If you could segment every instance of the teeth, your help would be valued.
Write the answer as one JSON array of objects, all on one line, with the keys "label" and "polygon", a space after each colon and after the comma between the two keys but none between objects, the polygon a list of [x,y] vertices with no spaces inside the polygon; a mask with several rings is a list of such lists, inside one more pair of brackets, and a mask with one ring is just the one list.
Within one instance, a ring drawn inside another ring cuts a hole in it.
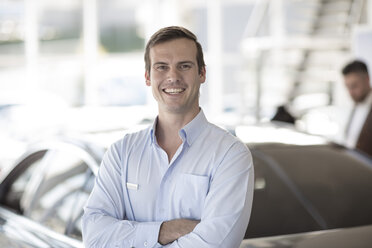
[{"label": "teeth", "polygon": [[184,91],[184,89],[180,88],[170,88],[169,89],[165,89],[163,90],[167,93],[174,94],[180,93]]}]

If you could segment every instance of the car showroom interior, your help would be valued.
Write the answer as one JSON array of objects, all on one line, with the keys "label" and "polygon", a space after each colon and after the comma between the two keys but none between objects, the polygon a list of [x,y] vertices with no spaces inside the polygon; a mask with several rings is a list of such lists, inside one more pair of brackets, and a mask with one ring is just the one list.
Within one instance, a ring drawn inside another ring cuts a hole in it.
[{"label": "car showroom interior", "polygon": [[[372,0],[69,0],[59,1],[37,0],[0,0],[0,247],[124,247],[303,248],[372,248],[372,70]],[[243,147],[249,162],[249,176],[232,181],[230,173],[239,163],[239,156],[232,155],[234,144],[226,151],[221,148],[227,141],[221,141],[211,134],[201,140],[204,124],[187,125],[199,120],[202,113],[211,127]],[[198,112],[176,130],[178,146],[167,146],[160,133],[170,132],[165,117],[188,118],[191,110],[187,103],[178,109],[171,107],[190,92]],[[166,27],[188,29],[196,39],[184,36],[150,44],[157,31]],[[179,218],[190,224],[187,230],[165,243],[162,238],[166,224]],[[180,41],[201,45],[205,66],[183,49],[168,49],[170,44],[185,45]],[[162,153],[157,158],[135,135],[151,129],[148,135]],[[155,80],[165,74],[177,77],[170,90]],[[145,164],[160,164],[161,155],[165,155],[167,168],[153,173],[154,167],[145,172]],[[110,215],[106,202],[120,205],[119,217]],[[139,195],[147,189],[140,177],[157,184],[148,188],[155,195]],[[196,170],[187,174],[177,174],[183,164]],[[93,203],[101,207],[102,215],[94,215]],[[143,211],[154,211],[154,218],[144,218]],[[138,152],[138,168],[130,162]],[[122,166],[116,171],[107,165],[111,163]],[[169,201],[171,205],[164,209],[158,204]],[[102,191],[110,199],[100,202]],[[165,54],[171,56],[148,65]],[[158,228],[154,231],[146,225],[151,222]],[[248,197],[238,195],[242,188]],[[202,166],[207,166],[206,172],[200,173]],[[245,207],[240,216],[240,202]],[[110,193],[111,187],[122,189]],[[92,235],[93,230],[99,230],[99,235]],[[199,142],[205,145],[192,149]]]}]

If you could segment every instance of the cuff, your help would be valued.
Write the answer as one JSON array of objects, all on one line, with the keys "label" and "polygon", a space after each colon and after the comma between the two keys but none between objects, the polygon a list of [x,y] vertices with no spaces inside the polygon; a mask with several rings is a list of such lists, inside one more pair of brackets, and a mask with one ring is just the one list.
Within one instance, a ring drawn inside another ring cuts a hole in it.
[{"label": "cuff", "polygon": [[146,222],[144,223],[138,223],[136,233],[137,233],[134,244],[134,247],[139,248],[148,248],[159,247],[158,244],[158,239],[160,228],[162,222]]}]

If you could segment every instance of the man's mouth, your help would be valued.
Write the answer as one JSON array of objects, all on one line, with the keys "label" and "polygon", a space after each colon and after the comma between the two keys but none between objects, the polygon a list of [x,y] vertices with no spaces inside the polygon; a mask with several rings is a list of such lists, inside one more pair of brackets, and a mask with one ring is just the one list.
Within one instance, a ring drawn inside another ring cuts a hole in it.
[{"label": "man's mouth", "polygon": [[177,94],[181,93],[185,91],[185,88],[165,88],[167,89],[163,89],[163,93],[164,92],[168,94]]}]

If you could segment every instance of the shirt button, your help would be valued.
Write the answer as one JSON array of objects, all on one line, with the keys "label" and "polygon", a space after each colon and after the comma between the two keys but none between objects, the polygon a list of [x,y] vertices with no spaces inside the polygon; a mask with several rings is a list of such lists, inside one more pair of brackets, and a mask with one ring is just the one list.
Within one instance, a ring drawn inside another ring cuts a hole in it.
[{"label": "shirt button", "polygon": [[144,242],[144,246],[147,247],[148,243],[147,245],[147,242]]}]

